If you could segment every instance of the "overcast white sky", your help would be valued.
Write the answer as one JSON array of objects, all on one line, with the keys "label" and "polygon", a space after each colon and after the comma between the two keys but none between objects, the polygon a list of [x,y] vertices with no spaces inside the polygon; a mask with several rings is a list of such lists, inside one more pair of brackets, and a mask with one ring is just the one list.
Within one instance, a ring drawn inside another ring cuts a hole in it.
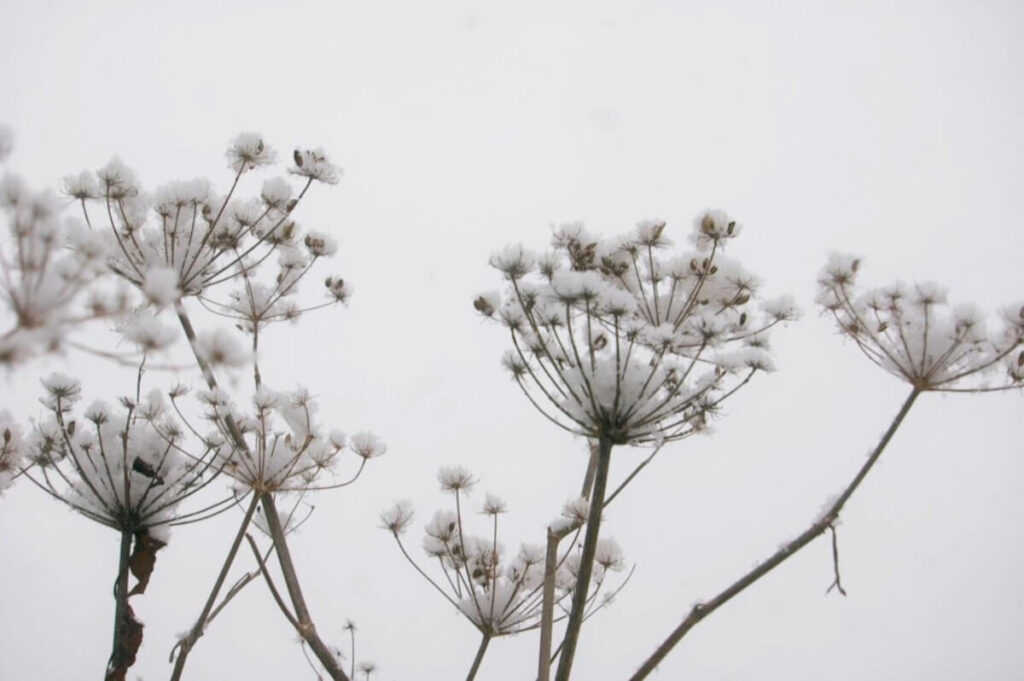
[{"label": "overcast white sky", "polygon": [[[120,153],[150,189],[168,180],[207,176],[223,190],[230,181],[222,151],[241,130],[258,130],[286,156],[293,145],[324,146],[347,173],[337,188],[317,188],[299,217],[307,227],[329,230],[341,243],[336,267],[356,288],[352,303],[271,333],[265,375],[283,388],[302,382],[321,398],[324,419],[351,432],[369,427],[384,436],[390,449],[354,488],[322,495],[293,546],[320,631],[339,642],[346,617],[359,624],[359,655],[378,661],[381,680],[462,679],[476,647],[476,633],[405,564],[375,517],[394,498],[410,498],[420,510],[411,544],[434,509],[446,503],[433,477],[441,464],[465,463],[510,504],[503,543],[541,542],[544,525],[580,484],[583,445],[553,428],[525,402],[498,365],[506,337],[473,316],[472,295],[500,285],[486,255],[511,240],[543,249],[552,223],[581,219],[596,233],[623,233],[641,218],[660,217],[680,242],[698,210],[725,207],[747,227],[732,252],[775,293],[791,292],[808,314],[776,336],[778,373],[758,379],[729,403],[713,437],[681,442],[663,453],[610,511],[603,531],[617,538],[637,567],[633,583],[584,630],[576,668],[579,680],[625,679],[698,599],[709,597],[806,525],[862,461],[907,391],[840,340],[812,307],[815,276],[830,248],[863,253],[865,281],[933,279],[950,287],[953,301],[975,301],[990,311],[1023,297],[1021,203],[1024,186],[1024,12],[1016,2],[436,2],[0,2],[0,119],[18,134],[10,166],[40,187]],[[877,469],[844,512],[840,549],[848,598],[822,595],[832,579],[828,543],[820,540],[694,631],[661,668],[662,679],[1018,679],[1024,675],[1019,643],[1024,626],[1022,400],[1020,395],[922,397]],[[96,679],[108,654],[118,538],[19,484],[0,501],[0,679]],[[196,615],[237,520],[230,516],[176,531],[135,610],[148,627],[136,671],[148,681],[168,676],[171,641]],[[312,679],[291,633],[261,584],[252,585],[216,623],[189,659],[192,679]],[[37,376],[73,361],[89,399],[119,395],[121,375],[91,359],[75,356],[38,363],[1,380],[0,407],[36,416]],[[498,681],[532,679],[536,635],[493,642],[479,678]],[[642,451],[617,450],[612,476],[623,476]]]}]

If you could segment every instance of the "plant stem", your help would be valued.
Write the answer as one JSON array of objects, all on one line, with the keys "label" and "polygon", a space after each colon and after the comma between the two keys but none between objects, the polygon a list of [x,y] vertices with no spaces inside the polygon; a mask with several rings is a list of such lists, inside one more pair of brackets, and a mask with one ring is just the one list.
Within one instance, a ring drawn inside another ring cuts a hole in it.
[{"label": "plant stem", "polygon": [[596,471],[591,498],[584,543],[573,595],[572,604],[563,641],[563,647],[555,677],[556,681],[568,681],[584,615],[598,538],[610,463],[612,441],[603,434],[599,439]]},{"label": "plant stem", "polygon": [[771,556],[710,600],[694,605],[687,616],[630,678],[630,681],[638,681],[645,679],[691,629],[717,609],[774,569],[833,525],[845,504],[859,486],[880,456],[909,411],[921,391],[915,386],[903,403],[899,411],[866,461],[849,484],[817,521],[797,537],[783,546]]},{"label": "plant stem", "polygon": [[202,635],[209,616],[214,607],[217,598],[240,546],[253,515],[259,502],[259,496],[254,493],[242,522],[222,566],[217,578],[200,615],[190,631],[178,644],[179,650],[170,681],[179,681],[188,655],[191,649]]},{"label": "plant stem", "polygon": [[114,679],[123,679],[128,668],[134,660],[134,653],[125,650],[126,639],[128,635],[129,620],[131,616],[128,604],[128,584],[130,571],[129,567],[130,555],[133,534],[130,530],[122,529],[119,553],[118,568],[118,573],[114,588],[115,612],[112,647],[105,677],[108,681]]},{"label": "plant stem", "polygon": [[319,660],[334,681],[351,681],[338,664],[337,660],[317,633],[301,590],[287,544],[285,533],[271,492],[264,492],[259,496],[263,503],[263,509],[285,583],[299,625],[299,633]]},{"label": "plant stem", "polygon": [[555,578],[558,556],[558,547],[560,542],[567,534],[562,532],[555,533],[549,528],[547,532],[547,537],[540,634],[540,641],[538,659],[538,681],[549,681],[550,677],[551,656],[553,625]]},{"label": "plant stem", "polygon": [[473,681],[481,664],[483,658],[491,638],[491,633],[484,632],[474,660],[467,676],[466,681]]}]

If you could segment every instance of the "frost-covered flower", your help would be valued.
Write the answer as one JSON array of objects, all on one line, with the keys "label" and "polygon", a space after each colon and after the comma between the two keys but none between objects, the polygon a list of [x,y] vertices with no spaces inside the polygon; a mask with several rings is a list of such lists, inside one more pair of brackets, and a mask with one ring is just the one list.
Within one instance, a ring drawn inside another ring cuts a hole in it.
[{"label": "frost-covered flower", "polygon": [[20,467],[23,456],[22,446],[22,432],[19,425],[8,411],[0,409],[0,493],[10,486]]},{"label": "frost-covered flower", "polygon": [[411,524],[414,517],[414,510],[410,502],[406,500],[402,500],[394,503],[391,507],[380,514],[381,526],[395,534],[402,534]]},{"label": "frost-covered flower", "polygon": [[[80,200],[90,226],[102,232],[108,255],[103,256],[110,269],[143,292],[148,300],[158,306],[175,304],[182,297],[199,297],[212,311],[230,318],[252,334],[269,322],[294,319],[306,310],[287,298],[296,293],[298,283],[318,259],[333,255],[337,249],[335,240],[315,232],[305,237],[292,215],[306,188],[297,196],[288,181],[280,177],[265,180],[258,197],[247,199],[236,197],[237,177],[226,197],[215,193],[206,179],[173,182],[160,187],[151,195],[143,193],[132,171],[117,157],[95,174],[83,173],[65,180],[66,194]],[[245,132],[234,139],[227,149],[229,164],[238,174],[273,162],[275,156],[260,135]],[[321,152],[311,153],[302,175],[338,179]],[[241,285],[225,300],[212,298],[210,289],[233,280]],[[102,225],[90,217],[89,206],[95,199],[102,203]],[[342,300],[349,294],[341,287],[334,293],[328,285],[331,302]],[[263,274],[274,266],[276,253],[277,272]]]},{"label": "frost-covered flower", "polygon": [[563,225],[554,232],[551,252],[539,257],[516,244],[492,254],[489,263],[503,274],[509,286],[503,294],[487,293],[474,299],[475,310],[509,329],[513,349],[501,360],[534,405],[562,428],[596,439],[604,437],[614,444],[654,444],[681,438],[702,429],[709,414],[756,372],[773,368],[766,347],[767,330],[798,315],[790,299],[766,303],[763,312],[754,305],[761,283],[721,251],[740,232],[737,224],[722,211],[710,211],[696,218],[693,237],[699,251],[669,256],[663,254],[670,245],[663,221],[642,221],[632,234],[612,239],[597,239],[578,224]]},{"label": "frost-covered flower", "polygon": [[179,510],[180,503],[207,485],[215,476],[216,447],[206,442],[198,452],[188,452],[182,429],[167,413],[162,396],[157,390],[139,399],[123,399],[119,409],[102,402],[94,402],[82,413],[83,421],[74,419],[72,406],[82,392],[78,382],[68,377],[55,374],[44,381],[49,417],[36,424],[25,445],[26,455],[35,466],[28,474],[53,496],[88,518],[118,530],[148,535],[165,543],[168,526],[196,516]]},{"label": "frost-covered flower", "polygon": [[819,276],[817,301],[824,311],[832,315],[842,333],[851,339],[872,362],[923,391],[985,391],[1024,387],[1024,303],[1011,306],[1002,312],[1002,326],[998,332],[988,332],[983,314],[973,305],[949,306],[945,291],[932,282],[908,286],[899,283],[876,289],[858,291],[857,280],[861,263],[860,258],[843,254],[832,254]]},{"label": "frost-covered flower", "polygon": [[177,339],[178,331],[164,323],[155,315],[145,310],[136,310],[124,318],[117,330],[123,337],[138,347],[141,352],[148,353],[159,351],[167,348]]},{"label": "frost-covered flower", "polygon": [[442,491],[455,492],[461,491],[466,492],[470,491],[477,481],[472,475],[470,471],[462,466],[446,466],[439,469],[438,478]]},{"label": "frost-covered flower", "polygon": [[246,132],[238,135],[229,145],[226,153],[230,168],[240,173],[273,163],[275,156],[274,151],[267,145],[258,133]]},{"label": "frost-covered flower", "polygon": [[195,341],[195,352],[197,356],[212,366],[240,367],[246,365],[251,358],[251,353],[241,345],[236,337],[223,328],[201,332]]},{"label": "frost-covered flower", "polygon": [[[456,508],[437,510],[424,528],[423,548],[427,555],[437,562],[445,578],[435,581],[418,565],[403,546],[401,535],[412,521],[412,507],[406,502],[399,502],[381,514],[382,527],[391,532],[406,558],[480,631],[491,636],[504,636],[534,629],[540,625],[546,554],[542,547],[524,543],[516,554],[508,556],[499,540],[499,517],[507,512],[506,503],[491,493],[485,496],[482,513],[489,518],[489,528],[484,536],[467,535],[460,499],[476,480],[467,469],[457,466],[442,468],[438,476],[444,490],[453,493]],[[609,570],[620,570],[624,563],[622,552],[615,540],[601,540],[598,552],[598,566],[589,583],[588,614],[600,606],[598,596]],[[576,587],[576,546],[569,546],[558,555],[554,570],[555,605],[563,609]]]},{"label": "frost-covered flower", "polygon": [[[314,418],[318,407],[307,390],[300,388],[288,393],[275,391],[261,385],[252,398],[253,411],[247,412],[236,410],[221,390],[203,391],[199,397],[206,407],[205,417],[215,425],[217,432],[207,437],[210,441],[234,444],[222,448],[220,456],[225,473],[235,479],[241,487],[258,491],[302,491],[344,486],[356,480],[368,459],[382,454],[386,448],[380,439],[370,433],[359,433],[348,440],[338,430],[325,432]],[[360,458],[358,470],[350,479],[339,483],[321,482],[320,478],[325,472],[334,473],[342,453],[347,449]]]},{"label": "frost-covered flower", "polygon": [[0,235],[0,312],[0,366],[17,364],[39,354],[59,349],[69,331],[83,322],[119,313],[124,307],[124,300],[110,297],[90,287],[104,274],[107,251],[101,239],[78,220],[60,221],[61,206],[51,194],[32,192],[25,182],[13,175],[5,175],[0,181],[0,206],[5,224]]},{"label": "frost-covered flower", "polygon": [[317,148],[313,150],[302,150],[296,149],[293,153],[294,166],[288,170],[293,174],[328,184],[337,184],[342,176],[341,169],[329,162],[323,149]]},{"label": "frost-covered flower", "polygon": [[364,460],[381,456],[386,453],[387,449],[386,445],[381,438],[372,433],[364,431],[353,435],[349,445],[353,452]]}]

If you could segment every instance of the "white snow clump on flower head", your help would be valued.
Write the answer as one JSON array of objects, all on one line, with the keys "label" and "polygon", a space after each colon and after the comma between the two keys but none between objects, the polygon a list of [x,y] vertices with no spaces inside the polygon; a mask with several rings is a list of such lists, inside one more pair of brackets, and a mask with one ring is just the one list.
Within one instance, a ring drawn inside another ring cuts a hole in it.
[{"label": "white snow clump on flower head", "polygon": [[704,429],[708,415],[757,371],[773,368],[767,353],[766,331],[777,324],[796,318],[797,311],[789,298],[768,304],[763,312],[754,305],[761,284],[737,263],[721,253],[740,232],[738,224],[722,211],[708,211],[696,218],[692,238],[698,250],[666,257],[664,251],[671,246],[664,221],[645,220],[630,234],[611,239],[598,239],[576,222],[555,229],[552,239],[553,251],[537,257],[516,243],[492,254],[489,262],[509,284],[502,295],[482,294],[473,301],[476,311],[508,328],[513,348],[501,360],[534,405],[562,428],[592,438],[606,437],[614,444],[655,444],[684,437]]},{"label": "white snow clump on flower head", "polygon": [[0,493],[10,486],[20,467],[23,456],[21,427],[7,410],[0,410]]}]

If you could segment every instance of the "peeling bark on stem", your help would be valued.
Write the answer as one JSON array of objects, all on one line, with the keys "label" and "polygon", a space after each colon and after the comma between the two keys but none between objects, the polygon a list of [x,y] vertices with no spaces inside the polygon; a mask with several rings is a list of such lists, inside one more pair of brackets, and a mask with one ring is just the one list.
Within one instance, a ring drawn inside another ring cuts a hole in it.
[{"label": "peeling bark on stem", "polygon": [[916,386],[903,403],[899,411],[868,458],[853,479],[831,506],[806,530],[752,570],[707,602],[694,605],[689,614],[630,678],[630,681],[640,681],[646,678],[692,628],[721,606],[750,586],[823,533],[834,524],[845,504],[860,485],[880,456],[921,392]]},{"label": "peeling bark on stem", "polygon": [[584,616],[598,538],[610,464],[612,441],[606,436],[600,436],[598,444],[597,463],[583,548],[567,626],[555,679],[559,681],[568,681]]},{"label": "peeling bark on stem", "polygon": [[128,640],[132,635],[131,629],[134,621],[128,602],[129,593],[128,584],[130,571],[129,564],[133,532],[122,528],[119,554],[118,573],[114,588],[115,612],[112,647],[106,670],[105,679],[112,681],[125,678],[128,669],[134,661],[137,644],[132,650]]}]

